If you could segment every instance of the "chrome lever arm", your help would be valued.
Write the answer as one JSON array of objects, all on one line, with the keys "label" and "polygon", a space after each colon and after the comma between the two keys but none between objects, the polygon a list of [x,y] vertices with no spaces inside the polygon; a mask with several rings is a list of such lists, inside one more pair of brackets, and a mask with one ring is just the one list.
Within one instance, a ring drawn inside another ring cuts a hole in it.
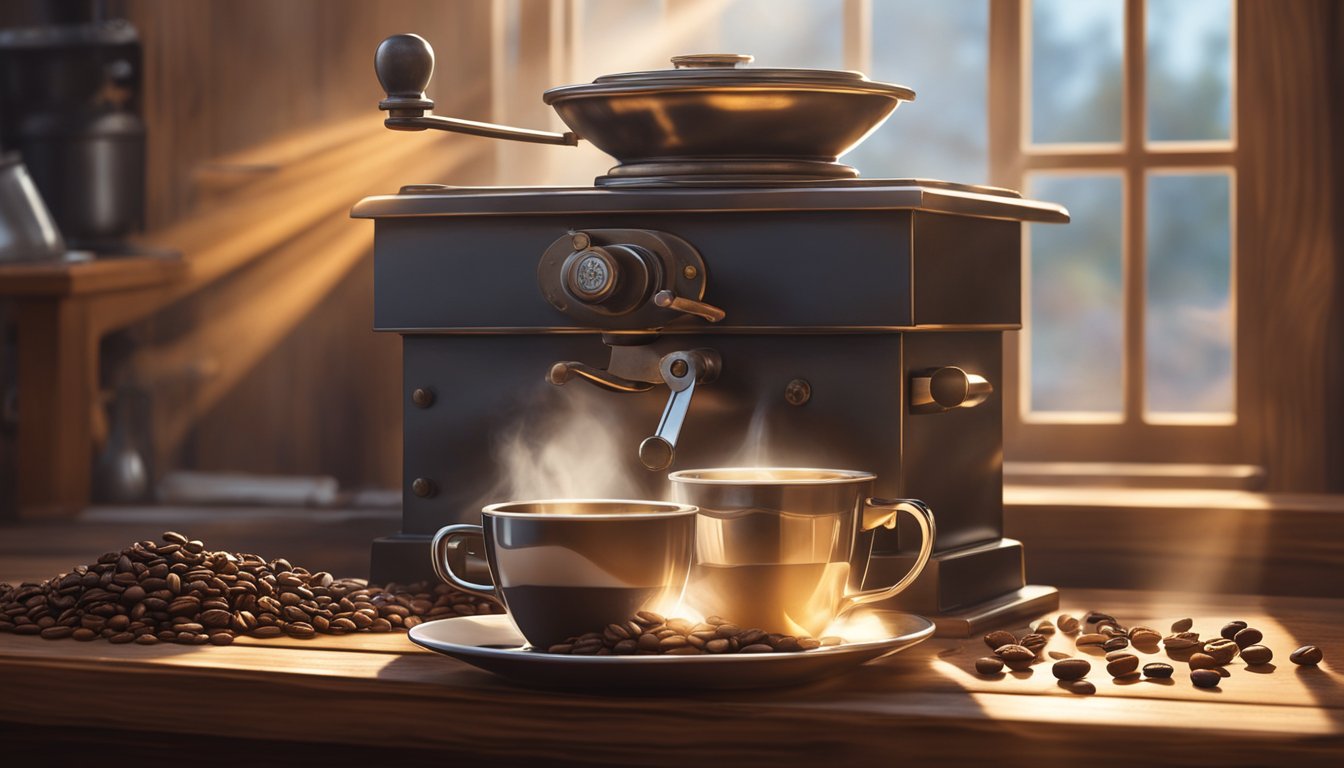
[{"label": "chrome lever arm", "polygon": [[663,357],[660,363],[660,371],[671,392],[655,434],[642,441],[639,447],[640,460],[649,470],[658,471],[668,468],[674,459],[677,441],[691,403],[697,383],[712,382],[718,375],[721,363],[718,353],[708,348],[670,353]]}]

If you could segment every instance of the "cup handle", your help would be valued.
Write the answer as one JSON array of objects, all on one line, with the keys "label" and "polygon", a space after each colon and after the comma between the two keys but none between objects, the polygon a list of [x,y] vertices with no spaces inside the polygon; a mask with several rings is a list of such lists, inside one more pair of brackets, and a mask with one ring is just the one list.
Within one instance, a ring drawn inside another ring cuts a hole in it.
[{"label": "cup handle", "polygon": [[922,535],[920,550],[914,564],[908,573],[894,584],[888,587],[865,590],[846,596],[847,609],[861,604],[880,601],[893,597],[908,587],[924,569],[930,557],[936,533],[933,511],[921,501],[913,499],[890,500],[870,498],[864,501],[863,520],[863,530],[870,530],[878,527],[895,528],[897,513],[906,512],[916,520]]},{"label": "cup handle", "polygon": [[480,584],[463,579],[453,572],[448,555],[459,547],[461,539],[468,536],[483,537],[482,526],[469,524],[455,524],[440,529],[433,538],[431,550],[431,560],[434,571],[440,579],[465,592],[499,601],[497,588],[491,584]]}]

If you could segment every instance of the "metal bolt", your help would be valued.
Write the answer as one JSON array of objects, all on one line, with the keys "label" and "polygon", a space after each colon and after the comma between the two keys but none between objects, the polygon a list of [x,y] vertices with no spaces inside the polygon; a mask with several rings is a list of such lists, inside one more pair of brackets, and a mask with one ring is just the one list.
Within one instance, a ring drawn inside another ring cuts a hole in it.
[{"label": "metal bolt", "polygon": [[697,268],[692,265],[687,265],[683,267],[682,273],[684,277],[689,280],[695,279],[699,275]]},{"label": "metal bolt", "polygon": [[416,388],[412,393],[411,397],[413,404],[420,408],[427,408],[434,404],[435,399],[435,395],[432,389],[424,388]]},{"label": "metal bolt", "polygon": [[417,496],[423,498],[427,498],[432,496],[437,492],[434,484],[431,480],[421,477],[415,479],[411,485],[412,492]]},{"label": "metal bolt", "polygon": [[688,371],[688,365],[685,360],[677,359],[670,364],[670,371],[675,378],[680,378],[686,375]]},{"label": "metal bolt", "polygon": [[586,233],[583,232],[573,233],[572,240],[572,246],[575,251],[581,251],[587,249],[591,244],[590,236]]},{"label": "metal bolt", "polygon": [[799,378],[790,381],[786,386],[784,394],[787,402],[794,406],[801,406],[807,403],[810,399],[812,392],[810,384],[807,380]]}]

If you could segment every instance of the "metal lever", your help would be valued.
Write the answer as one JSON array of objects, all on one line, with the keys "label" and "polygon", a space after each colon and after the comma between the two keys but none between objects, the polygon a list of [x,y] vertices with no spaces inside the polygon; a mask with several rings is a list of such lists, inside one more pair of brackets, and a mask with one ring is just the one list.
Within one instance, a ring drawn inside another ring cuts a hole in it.
[{"label": "metal lever", "polygon": [[914,414],[925,414],[946,412],[956,408],[970,408],[983,403],[993,392],[993,385],[983,376],[968,373],[959,367],[947,366],[940,368],[917,372],[911,377],[909,410]]},{"label": "metal lever", "polygon": [[577,376],[605,389],[618,392],[635,393],[651,390],[654,385],[650,383],[629,380],[605,370],[595,368],[582,362],[572,361],[563,361],[554,363],[547,375],[547,381],[554,385],[562,385]]},{"label": "metal lever", "polygon": [[671,392],[655,434],[642,441],[639,447],[639,458],[648,470],[659,471],[668,468],[674,459],[677,440],[689,408],[697,383],[711,382],[717,377],[720,367],[720,358],[714,350],[699,349],[671,353],[662,358],[659,369]]},{"label": "metal lever", "polygon": [[654,304],[661,308],[668,308],[688,314],[700,317],[710,322],[718,322],[724,319],[726,315],[724,310],[709,304],[677,296],[673,291],[664,289],[657,292],[653,298]]},{"label": "metal lever", "polygon": [[434,50],[424,38],[413,34],[399,34],[388,37],[380,44],[375,56],[375,71],[387,95],[378,108],[389,112],[384,125],[393,130],[416,131],[434,129],[487,137],[546,144],[577,145],[578,137],[574,132],[556,133],[424,114],[435,106],[424,92],[433,74],[434,64]]}]

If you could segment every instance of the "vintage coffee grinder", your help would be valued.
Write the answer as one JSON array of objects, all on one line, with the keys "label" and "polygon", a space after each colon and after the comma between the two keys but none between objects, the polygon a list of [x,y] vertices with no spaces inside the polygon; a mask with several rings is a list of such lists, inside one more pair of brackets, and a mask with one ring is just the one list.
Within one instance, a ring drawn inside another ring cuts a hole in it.
[{"label": "vintage coffee grinder", "polygon": [[[1002,336],[1021,327],[1021,222],[1066,222],[1065,210],[1006,190],[923,180],[865,179],[836,160],[914,93],[848,72],[743,67],[745,56],[679,56],[676,69],[608,76],[544,94],[574,132],[554,134],[437,117],[423,91],[434,68],[429,44],[414,35],[385,40],[376,59],[390,129],[436,129],[564,145],[587,139],[620,161],[591,188],[411,186],[357,203],[352,215],[375,221],[375,329],[404,336],[404,505],[402,533],[374,542],[372,577],[380,581],[429,578],[428,538],[443,524],[478,521],[480,505],[504,470],[491,447],[500,434],[517,429],[519,412],[562,411],[573,397],[593,400],[625,450],[618,470],[636,481],[649,498],[665,498],[667,470],[730,465],[749,434],[761,434],[770,464],[870,470],[879,496],[921,498],[934,508],[939,529],[933,558],[917,584],[889,605],[934,617],[942,633],[966,635],[982,626],[1049,610],[1058,603],[1054,588],[1026,584],[1022,544],[1002,536]],[[910,531],[879,531],[869,578],[890,581],[909,566]]]}]

